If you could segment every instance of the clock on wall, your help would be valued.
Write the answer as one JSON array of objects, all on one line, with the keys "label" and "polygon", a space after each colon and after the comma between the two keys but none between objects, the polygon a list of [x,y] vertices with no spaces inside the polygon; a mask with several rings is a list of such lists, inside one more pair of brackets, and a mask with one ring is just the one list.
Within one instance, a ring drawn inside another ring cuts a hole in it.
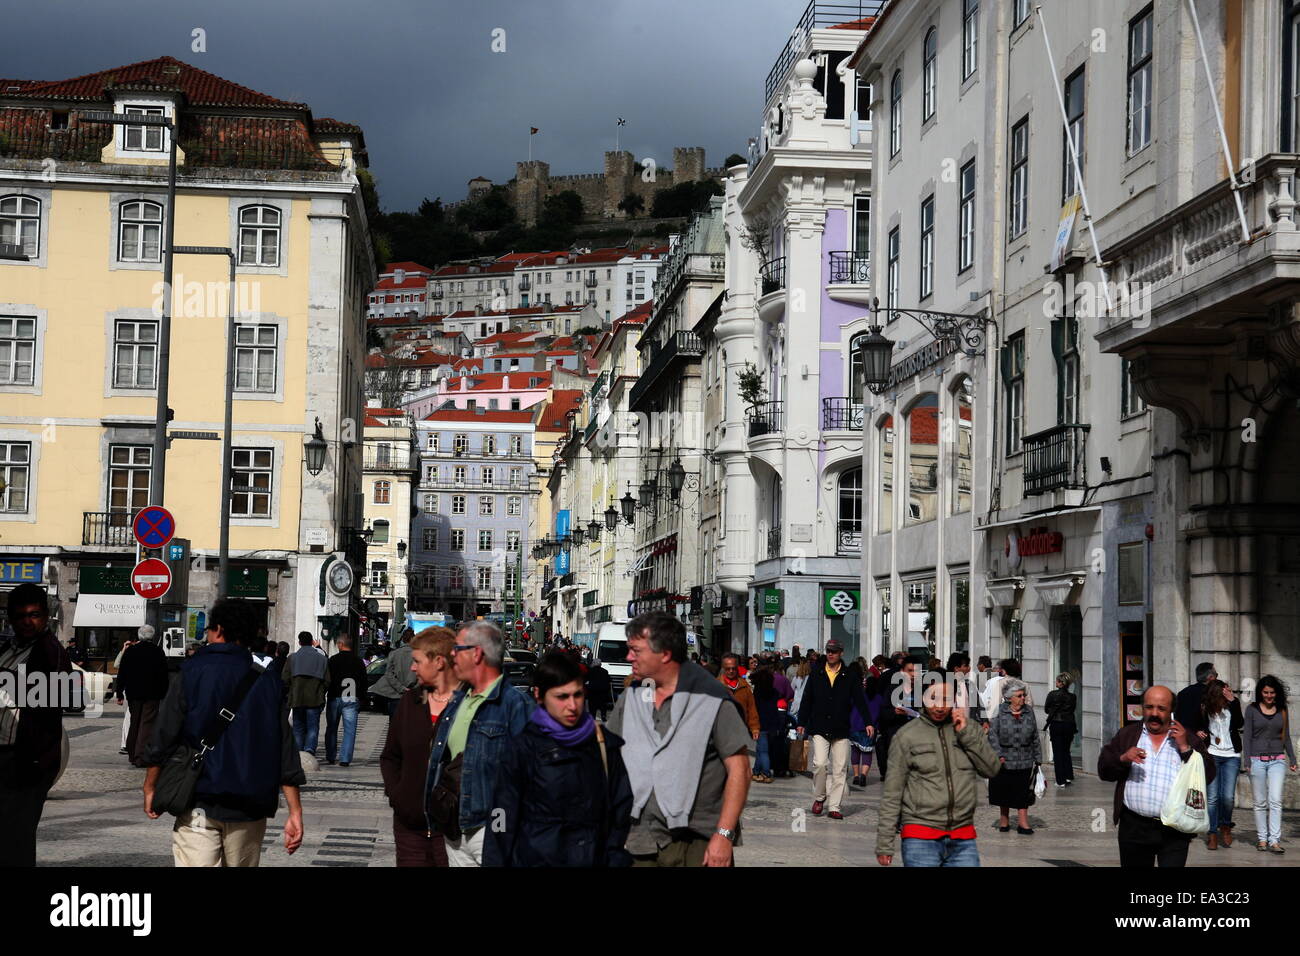
[{"label": "clock on wall", "polygon": [[353,572],[349,564],[344,561],[335,561],[330,567],[328,573],[328,583],[331,590],[338,595],[347,595],[352,589],[354,578]]}]

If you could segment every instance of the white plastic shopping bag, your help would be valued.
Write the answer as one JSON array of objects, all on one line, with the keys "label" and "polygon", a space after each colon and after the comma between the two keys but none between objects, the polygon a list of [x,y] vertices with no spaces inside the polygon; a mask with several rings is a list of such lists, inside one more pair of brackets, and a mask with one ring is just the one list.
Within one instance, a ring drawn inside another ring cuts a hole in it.
[{"label": "white plastic shopping bag", "polygon": [[1162,809],[1161,819],[1164,824],[1183,833],[1194,834],[1206,834],[1209,829],[1206,783],[1203,759],[1199,752],[1193,752],[1178,774]]},{"label": "white plastic shopping bag", "polygon": [[1046,783],[1044,775],[1040,766],[1036,766],[1033,787],[1033,791],[1036,798],[1043,798],[1046,788]]}]

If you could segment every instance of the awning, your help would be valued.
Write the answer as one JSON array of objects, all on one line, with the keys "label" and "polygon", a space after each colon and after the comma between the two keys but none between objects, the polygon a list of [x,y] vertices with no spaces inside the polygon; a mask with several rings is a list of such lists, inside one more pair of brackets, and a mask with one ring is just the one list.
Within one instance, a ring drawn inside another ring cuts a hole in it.
[{"label": "awning", "polygon": [[146,623],[146,600],[134,595],[109,595],[82,593],[77,599],[73,627],[139,627]]},{"label": "awning", "polygon": [[1098,512],[1102,510],[1101,505],[1091,505],[1072,508],[1062,508],[1036,513],[1027,514],[1017,518],[1013,518],[981,525],[977,524],[973,530],[978,531],[984,531],[998,528],[1035,522],[1062,515],[1079,515],[1091,512]]},{"label": "awning", "polygon": [[644,567],[652,558],[654,554],[650,551],[646,551],[630,566],[623,572],[623,576],[630,576],[634,575],[644,568]]}]

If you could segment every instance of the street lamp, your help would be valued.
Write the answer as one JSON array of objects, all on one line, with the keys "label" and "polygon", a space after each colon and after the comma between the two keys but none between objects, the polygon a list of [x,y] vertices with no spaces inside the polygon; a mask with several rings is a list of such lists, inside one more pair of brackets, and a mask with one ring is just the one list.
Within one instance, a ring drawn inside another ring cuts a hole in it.
[{"label": "street lamp", "polygon": [[[587,529],[588,536],[593,543],[599,543],[602,527],[600,522],[594,515],[592,521],[588,524]],[[616,521],[617,515],[614,516]]]},{"label": "street lamp", "polygon": [[582,547],[585,541],[586,533],[581,525],[577,525],[572,529],[571,536],[573,544],[578,547]]},{"label": "street lamp", "polygon": [[679,458],[676,458],[667,470],[667,475],[669,486],[670,496],[673,501],[678,501],[685,482],[686,474],[685,470]]},{"label": "street lamp", "polygon": [[[865,387],[874,394],[880,394],[889,386],[891,359],[895,343],[883,335],[879,324],[871,325],[868,335],[864,336],[859,345]],[[873,309],[873,321],[875,313]]]},{"label": "street lamp", "polygon": [[319,475],[323,469],[327,447],[327,443],[324,438],[320,421],[315,419],[315,431],[313,437],[305,443],[306,461],[307,470],[313,477]]},{"label": "street lamp", "polygon": [[620,500],[620,504],[624,520],[629,525],[634,525],[635,511],[637,506],[637,502],[630,492],[630,481],[629,483],[629,490]]},{"label": "street lamp", "polygon": [[605,526],[607,530],[612,532],[615,530],[619,516],[619,512],[612,504],[605,510],[604,515]]},{"label": "street lamp", "polygon": [[639,484],[639,502],[642,508],[647,509],[652,507],[657,489],[657,483],[655,479],[648,476]]}]

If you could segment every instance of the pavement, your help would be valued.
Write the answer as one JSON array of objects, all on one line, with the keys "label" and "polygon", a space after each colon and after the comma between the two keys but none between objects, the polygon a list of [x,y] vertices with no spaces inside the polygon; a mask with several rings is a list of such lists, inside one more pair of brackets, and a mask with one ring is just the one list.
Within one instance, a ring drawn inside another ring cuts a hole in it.
[{"label": "pavement", "polygon": [[[122,711],[110,701],[101,717],[64,719],[71,747],[69,766],[49,796],[38,837],[38,865],[103,867],[172,865],[170,833],[172,817],[149,820],[143,812],[140,788],[144,775],[119,754]],[[361,714],[354,762],[347,768],[323,765],[302,790],[305,835],[302,847],[292,857],[283,850],[283,812],[268,824],[262,866],[393,866],[395,860],[390,815],[378,766],[388,719],[376,713]],[[735,859],[738,866],[877,866],[874,849],[881,781],[873,771],[865,788],[851,788],[841,808],[846,817],[841,822],[811,815],[812,782],[808,776],[752,784]],[[997,832],[997,809],[981,804],[975,817],[983,866],[1095,867],[1119,865],[1111,811],[1114,787],[1084,774],[1063,791],[1054,787],[1047,767],[1048,791],[1029,812],[1033,836]],[[1292,850],[1283,856],[1256,852],[1252,810],[1239,800],[1235,817],[1239,836],[1230,849],[1208,850],[1200,839],[1193,843],[1188,862],[1193,867],[1277,867],[1300,864],[1300,812],[1284,811],[1283,844]]]}]

